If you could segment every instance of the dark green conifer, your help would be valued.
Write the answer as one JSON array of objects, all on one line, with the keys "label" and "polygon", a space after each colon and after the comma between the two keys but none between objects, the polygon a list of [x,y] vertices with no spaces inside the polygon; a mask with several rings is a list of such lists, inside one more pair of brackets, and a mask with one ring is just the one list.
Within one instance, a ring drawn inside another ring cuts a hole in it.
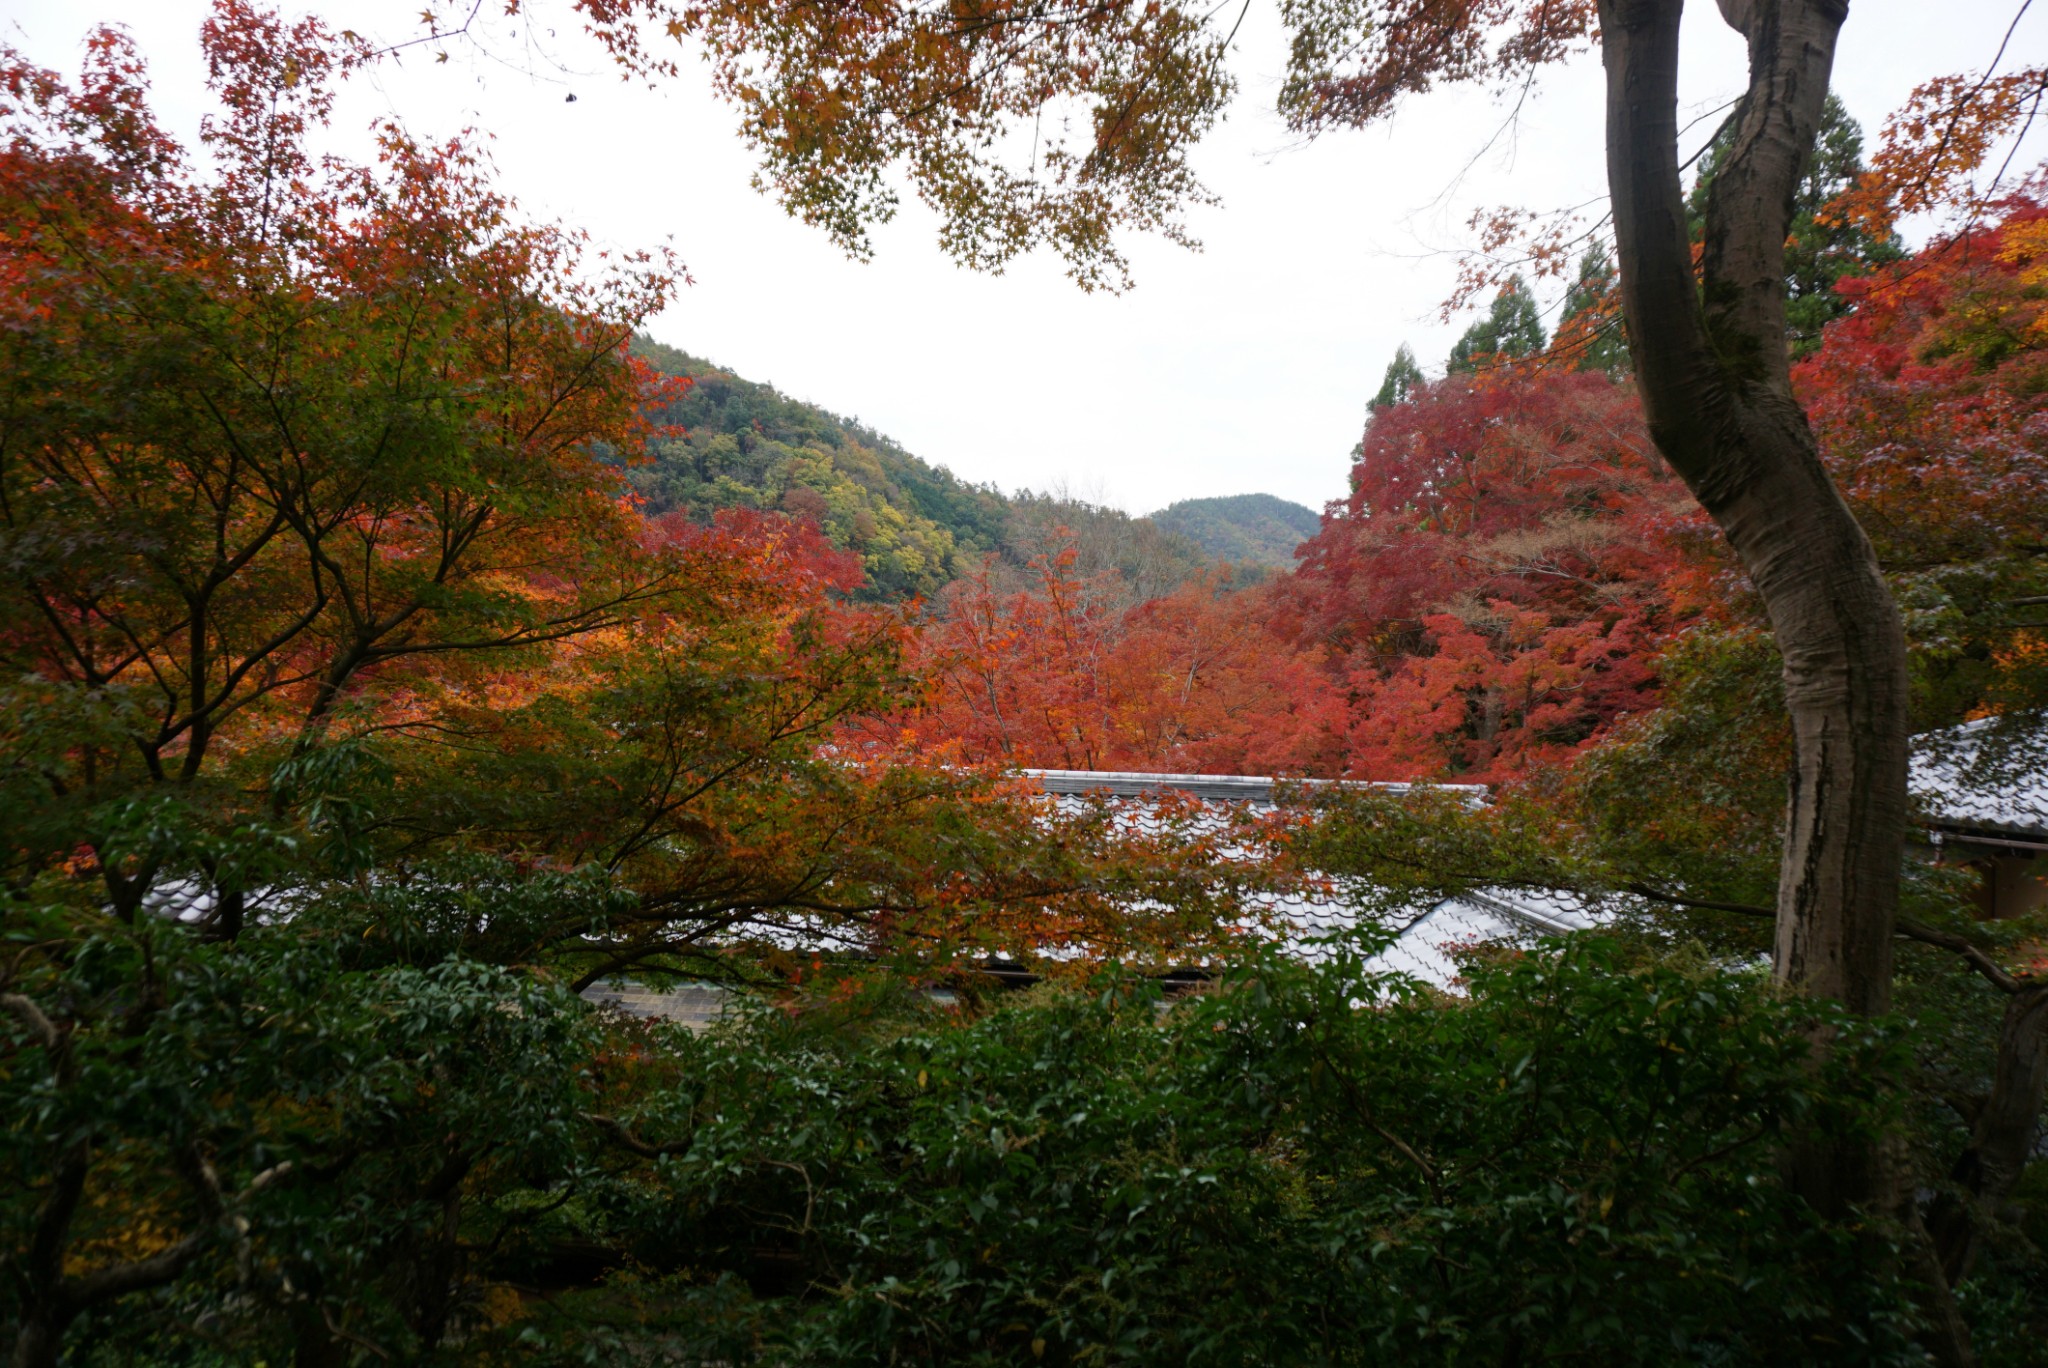
[{"label": "dark green conifer", "polygon": [[1425,378],[1410,347],[1404,342],[1398,348],[1395,356],[1386,369],[1382,386],[1369,405],[1373,411],[1391,407],[1404,401],[1425,383]]},{"label": "dark green conifer", "polygon": [[1487,317],[1475,323],[1453,346],[1447,365],[1449,373],[1472,372],[1493,358],[1517,359],[1541,353],[1546,344],[1546,335],[1534,301],[1520,277],[1510,278],[1495,297]]},{"label": "dark green conifer", "polygon": [[1619,309],[1609,309],[1602,315],[1601,306],[1617,285],[1617,271],[1604,243],[1596,242],[1581,256],[1577,276],[1565,297],[1558,333],[1563,336],[1580,316],[1591,313],[1585,335],[1572,361],[1576,369],[1623,373],[1631,367],[1628,347]]}]

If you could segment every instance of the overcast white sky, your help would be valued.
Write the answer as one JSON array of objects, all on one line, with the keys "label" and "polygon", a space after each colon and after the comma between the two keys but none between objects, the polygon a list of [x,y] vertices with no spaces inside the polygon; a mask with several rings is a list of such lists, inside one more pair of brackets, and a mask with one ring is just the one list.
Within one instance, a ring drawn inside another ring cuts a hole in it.
[{"label": "overcast white sky", "polygon": [[[651,329],[659,339],[878,428],[924,458],[1005,489],[1060,486],[1139,513],[1188,497],[1265,491],[1317,507],[1344,494],[1349,453],[1387,360],[1404,339],[1433,367],[1468,320],[1437,320],[1473,207],[1509,203],[1545,207],[1591,200],[1602,192],[1600,69],[1592,60],[1550,73],[1512,135],[1472,162],[1500,125],[1504,110],[1476,92],[1440,92],[1411,102],[1389,126],[1297,146],[1271,111],[1284,53],[1274,5],[1254,5],[1238,39],[1241,98],[1196,165],[1225,203],[1192,220],[1207,249],[1197,254],[1154,240],[1131,244],[1138,286],[1121,297],[1081,294],[1050,258],[1026,261],[999,278],[959,270],[937,251],[932,219],[913,203],[878,236],[874,262],[854,263],[748,186],[753,163],[735,135],[736,120],[694,72],[655,91],[620,83],[568,20],[564,0],[528,0],[563,19],[555,50],[570,71],[525,70],[455,57],[441,66],[422,53],[359,82],[336,123],[349,137],[390,113],[428,137],[472,125],[491,134],[502,183],[532,216],[561,219],[625,246],[673,241],[696,281]],[[1987,64],[2020,0],[1854,0],[1836,68],[1836,88],[1868,133],[1924,78]],[[206,0],[0,0],[0,37],[49,67],[75,72],[84,33],[100,21],[127,25],[151,61],[160,120],[189,140],[206,105],[196,39]],[[1739,90],[1743,50],[1706,0],[1695,0],[1688,17],[1686,107],[1703,113]],[[386,42],[417,36],[420,0],[283,1],[287,14],[310,10]],[[2011,53],[2032,61],[2048,50],[2048,5],[2022,19]]]}]

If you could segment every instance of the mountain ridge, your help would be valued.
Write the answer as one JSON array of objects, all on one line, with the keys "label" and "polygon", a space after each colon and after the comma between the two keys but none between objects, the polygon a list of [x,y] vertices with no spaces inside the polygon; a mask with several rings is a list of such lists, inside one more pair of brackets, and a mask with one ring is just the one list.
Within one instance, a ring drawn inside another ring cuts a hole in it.
[{"label": "mountain ridge", "polygon": [[1321,527],[1321,516],[1313,509],[1269,494],[1251,493],[1238,495],[1180,500],[1146,516],[1163,530],[1185,536],[1217,559],[1237,564],[1282,569],[1293,567],[1295,549]]},{"label": "mountain ridge", "polygon": [[693,380],[683,398],[660,409],[659,420],[682,427],[683,436],[650,443],[650,461],[625,473],[652,513],[676,511],[704,521],[720,508],[743,507],[776,510],[813,520],[834,544],[859,554],[870,582],[864,598],[901,598],[933,594],[1003,547],[1013,502],[992,486],[974,484],[910,453],[881,433],[672,346],[636,337],[632,350],[659,371]]},{"label": "mountain ridge", "polygon": [[1061,527],[1077,553],[1076,574],[1113,571],[1144,597],[1162,595],[1220,560],[1248,570],[1291,567],[1293,548],[1320,524],[1313,511],[1269,495],[1183,500],[1152,516],[1133,516],[1058,492],[1014,491],[964,480],[942,465],[924,460],[857,419],[846,418],[693,354],[643,336],[634,340],[633,351],[659,372],[691,378],[689,390],[653,415],[683,434],[649,443],[649,461],[623,473],[650,513],[678,512],[702,522],[724,507],[779,511],[814,521],[833,544],[859,554],[869,582],[859,597],[877,600],[933,596],[995,555],[1016,573],[1052,548]]}]

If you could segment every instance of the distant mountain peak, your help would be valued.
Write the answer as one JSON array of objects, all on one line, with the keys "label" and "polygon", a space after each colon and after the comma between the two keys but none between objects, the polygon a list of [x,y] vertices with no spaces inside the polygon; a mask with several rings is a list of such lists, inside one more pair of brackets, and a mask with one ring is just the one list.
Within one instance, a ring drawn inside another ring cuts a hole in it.
[{"label": "distant mountain peak", "polygon": [[1320,514],[1305,506],[1261,492],[1240,495],[1182,500],[1148,516],[1161,529],[1186,536],[1210,555],[1232,563],[1287,568],[1294,564],[1294,549],[1320,528]]}]

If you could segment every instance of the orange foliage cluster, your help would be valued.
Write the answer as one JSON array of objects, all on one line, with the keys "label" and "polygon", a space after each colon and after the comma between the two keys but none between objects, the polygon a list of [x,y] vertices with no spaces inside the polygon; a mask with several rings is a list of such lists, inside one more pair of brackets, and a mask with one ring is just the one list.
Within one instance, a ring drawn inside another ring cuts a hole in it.
[{"label": "orange foliage cluster", "polygon": [[1874,234],[1889,232],[1900,217],[1937,212],[1967,223],[1996,208],[2005,167],[1998,167],[1987,184],[1979,176],[2001,149],[2025,134],[2048,97],[2048,67],[2038,66],[2000,73],[1956,74],[1935,78],[1916,88],[1903,106],[1888,117],[1870,167],[1830,208],[1835,216]]},{"label": "orange foliage cluster", "polygon": [[1076,579],[1068,555],[1039,560],[1031,584],[1002,593],[986,572],[954,586],[920,649],[931,697],[903,724],[915,738],[969,759],[1062,768],[1271,773],[1395,780],[1457,777],[1501,778],[1565,760],[1614,719],[1654,705],[1653,648],[1692,608],[1674,532],[1683,527],[1684,491],[1654,457],[1629,388],[1600,375],[1534,368],[1446,380],[1375,416],[1353,470],[1351,498],[1331,508],[1294,574],[1246,588],[1212,576],[1155,601],[1119,609],[1115,583]]},{"label": "orange foliage cluster", "polygon": [[152,779],[198,777],[215,747],[312,746],[344,704],[417,714],[416,694],[452,656],[517,652],[612,627],[679,587],[679,567],[640,555],[636,514],[615,495],[598,447],[630,460],[651,430],[643,414],[650,375],[621,357],[634,326],[666,302],[675,272],[661,254],[633,254],[586,275],[584,239],[559,229],[516,225],[467,144],[424,145],[387,124],[374,168],[314,157],[304,142],[332,107],[332,84],[361,54],[311,19],[289,27],[240,3],[223,3],[204,29],[212,85],[224,111],[203,121],[201,138],[216,174],[196,180],[183,150],[148,118],[142,63],[121,33],[100,30],[77,89],[11,55],[0,73],[0,198],[10,230],[0,255],[0,319],[7,323],[5,521],[15,547],[3,644],[23,670],[129,702],[152,721],[114,763],[138,761]]},{"label": "orange foliage cluster", "polygon": [[1314,657],[1260,627],[1258,591],[1234,591],[1221,575],[1196,581],[1165,597],[1120,610],[1115,577],[1075,578],[1071,547],[1033,560],[1031,583],[1006,593],[994,583],[992,566],[953,585],[945,595],[938,620],[923,638],[917,663],[929,679],[929,701],[900,721],[911,740],[961,759],[1052,768],[1244,773],[1327,773],[1341,764],[1342,702]]},{"label": "orange foliage cluster", "polygon": [[1830,329],[1825,348],[1797,368],[1794,380],[1833,471],[1886,562],[1910,569],[1977,560],[2041,539],[2048,498],[2048,265],[2048,205],[2023,197],[2006,202],[2003,220],[1937,244],[1910,260],[1842,285],[1855,308]]}]

